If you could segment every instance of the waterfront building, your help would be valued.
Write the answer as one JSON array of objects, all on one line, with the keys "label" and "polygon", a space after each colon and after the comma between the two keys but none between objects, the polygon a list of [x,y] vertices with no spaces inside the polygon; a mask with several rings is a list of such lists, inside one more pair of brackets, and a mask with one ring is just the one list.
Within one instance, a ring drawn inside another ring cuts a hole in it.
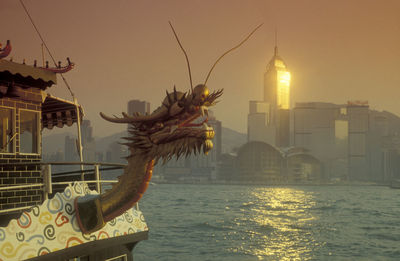
[{"label": "waterfront building", "polygon": [[348,120],[348,156],[349,178],[352,181],[370,181],[371,179],[369,174],[368,161],[369,156],[368,151],[367,136],[369,132],[369,107],[367,102],[348,102],[346,107]]},{"label": "waterfront building", "polygon": [[400,117],[386,111],[380,112],[369,108],[367,101],[350,101],[345,104],[337,104],[316,102],[302,103],[297,103],[293,111],[294,116],[294,145],[305,149],[312,155],[317,157],[323,162],[325,178],[332,181],[354,181],[387,183],[400,176]]},{"label": "waterfront building", "polygon": [[345,105],[338,105],[330,103],[314,102],[296,103],[293,113],[294,131],[294,146],[306,149],[310,154],[318,157],[324,164],[326,168],[325,174],[327,179],[332,179],[347,180],[348,176],[348,124]]},{"label": "waterfront building", "polygon": [[322,179],[323,171],[323,167],[320,160],[304,151],[297,151],[290,151],[286,154],[287,182],[290,184],[318,184]]},{"label": "waterfront building", "polygon": [[321,161],[308,153],[306,149],[292,147],[284,149],[278,148],[264,142],[256,141],[252,141],[245,144],[239,148],[237,155],[233,154],[223,154],[218,165],[218,177],[219,181],[224,183],[253,184],[262,184],[266,185],[279,184],[317,184],[321,183],[323,175],[323,166]]},{"label": "waterfront building", "polygon": [[217,167],[216,171],[217,177],[217,181],[223,183],[233,183],[238,179],[236,165],[237,154],[235,153],[222,153],[219,160],[217,163]]},{"label": "waterfront building", "polygon": [[375,110],[370,110],[369,115],[369,133],[367,137],[369,161],[368,168],[368,172],[372,181],[383,183],[390,183],[391,180],[400,179],[400,117],[392,113],[385,111],[380,112]]},{"label": "waterfront building", "polygon": [[284,171],[284,155],[282,151],[275,147],[266,143],[257,141],[251,141],[241,147],[238,152],[236,163],[238,174],[238,181],[242,183],[267,184],[281,184],[286,182],[286,177]]}]

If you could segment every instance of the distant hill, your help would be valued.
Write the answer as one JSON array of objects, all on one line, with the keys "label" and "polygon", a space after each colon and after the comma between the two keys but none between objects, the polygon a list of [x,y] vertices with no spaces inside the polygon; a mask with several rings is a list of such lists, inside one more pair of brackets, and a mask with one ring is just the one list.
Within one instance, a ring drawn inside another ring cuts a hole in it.
[{"label": "distant hill", "polygon": [[[247,139],[247,135],[225,127],[222,127],[222,152],[224,153],[231,152],[235,149],[246,143]],[[58,151],[64,151],[65,136],[76,137],[76,135],[69,132],[65,132],[65,133],[46,135],[43,140],[43,154],[52,154]],[[122,138],[127,136],[127,132],[123,131],[104,137],[95,137],[96,151],[106,151],[111,143],[116,142],[125,142]]]},{"label": "distant hill", "polygon": [[119,142],[123,143],[124,141],[122,138],[127,136],[128,135],[126,131],[122,131],[124,132],[120,132],[104,137],[96,137],[95,139],[96,147],[96,151],[106,151],[111,143],[115,142]]},{"label": "distant hill", "polygon": [[226,127],[222,127],[222,153],[228,153],[233,151],[241,146],[247,142],[247,134],[241,133]]}]

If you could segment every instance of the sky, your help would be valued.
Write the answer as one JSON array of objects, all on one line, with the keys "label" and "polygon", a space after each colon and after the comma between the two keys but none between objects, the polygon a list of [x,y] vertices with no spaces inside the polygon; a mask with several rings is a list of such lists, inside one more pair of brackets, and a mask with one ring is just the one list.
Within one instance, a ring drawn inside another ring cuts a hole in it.
[{"label": "sky", "polygon": [[[206,76],[212,65],[221,54],[237,44],[259,24],[264,24],[242,47],[225,57],[215,68],[207,84],[211,90],[225,88],[221,100],[213,110],[223,126],[246,133],[249,100],[263,100],[263,79],[267,64],[273,55],[275,41],[274,33],[277,28],[279,53],[292,75],[291,90],[291,103],[317,101],[342,104],[350,100],[368,100],[372,109],[385,110],[400,115],[400,1],[396,0],[227,0],[63,0],[23,0],[26,6],[55,58],[64,62],[68,56],[77,66],[64,75],[85,111],[85,118],[91,120],[95,136],[104,136],[125,130],[126,126],[105,122],[99,115],[100,110],[109,115],[118,115],[127,110],[127,102],[132,99],[149,100],[152,110],[160,106],[167,90],[172,92],[174,84],[179,91],[188,91],[190,87],[186,61],[167,22],[172,22],[183,45],[189,56],[194,85],[204,82]],[[14,47],[11,56],[15,62],[21,62],[25,58],[27,64],[33,64],[33,60],[41,61],[41,42],[18,0],[0,0],[0,42],[4,44],[8,38]],[[58,77],[58,84],[47,90],[51,94],[67,99],[72,99],[62,80]]]}]

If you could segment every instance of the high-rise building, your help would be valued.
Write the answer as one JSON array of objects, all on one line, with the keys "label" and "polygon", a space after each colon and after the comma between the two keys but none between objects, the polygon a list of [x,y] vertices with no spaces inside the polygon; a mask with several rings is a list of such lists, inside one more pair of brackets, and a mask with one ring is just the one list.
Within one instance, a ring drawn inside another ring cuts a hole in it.
[{"label": "high-rise building", "polygon": [[248,141],[262,141],[278,147],[288,147],[290,144],[290,85],[291,75],[287,68],[285,63],[282,58],[278,55],[278,48],[275,46],[274,54],[267,66],[264,76],[264,101],[250,101],[250,109],[248,117]]},{"label": "high-rise building", "polygon": [[325,174],[327,179],[338,180],[348,180],[348,124],[347,108],[345,104],[339,105],[330,103],[316,102],[303,102],[296,104],[293,110],[293,120],[294,138],[293,145],[298,148],[304,148],[307,152],[321,160],[325,167]]},{"label": "high-rise building", "polygon": [[267,67],[266,71],[264,75],[264,102],[269,103],[271,108],[272,115],[271,116],[271,120],[272,122],[276,121],[277,110],[282,109],[286,110],[290,109],[290,85],[291,75],[287,68],[285,63],[282,58],[278,54],[278,49],[276,45],[275,47],[274,54]]},{"label": "high-rise building", "polygon": [[96,155],[96,148],[95,141],[93,135],[93,128],[91,124],[90,120],[83,120],[81,127],[82,137],[83,157],[84,161],[93,162],[94,162],[96,158],[95,153]]},{"label": "high-rise building", "polygon": [[137,112],[141,114],[145,114],[150,113],[150,103],[145,101],[135,100],[131,100],[128,102],[128,106],[127,111],[129,115],[132,115]]},{"label": "high-rise building", "polygon": [[269,125],[276,130],[275,138],[276,140],[274,145],[281,147],[285,147],[289,146],[290,140],[289,129],[290,131],[290,119],[289,115],[290,109],[290,84],[291,76],[284,61],[278,54],[278,47],[275,45],[274,55],[268,64],[267,69],[264,75],[264,102],[269,104],[270,109],[269,118]]},{"label": "high-rise building", "polygon": [[[150,112],[150,103],[146,101],[134,100],[130,100],[128,103],[127,109],[128,115],[132,115],[135,113],[139,113],[143,115],[151,113]],[[129,123],[128,125],[128,131],[129,129]]]},{"label": "high-rise building", "polygon": [[337,104],[317,102],[301,103],[296,103],[294,110],[294,146],[307,149],[309,153],[320,159],[324,163],[325,167],[326,178],[333,180],[367,181],[371,179],[368,168],[368,159],[370,155],[368,147],[369,125],[369,109],[368,102],[364,101],[350,101],[346,104],[338,105]]},{"label": "high-rise building", "polygon": [[76,139],[67,135],[65,138],[64,150],[65,160],[68,162],[79,161],[79,155],[77,151],[77,146]]}]

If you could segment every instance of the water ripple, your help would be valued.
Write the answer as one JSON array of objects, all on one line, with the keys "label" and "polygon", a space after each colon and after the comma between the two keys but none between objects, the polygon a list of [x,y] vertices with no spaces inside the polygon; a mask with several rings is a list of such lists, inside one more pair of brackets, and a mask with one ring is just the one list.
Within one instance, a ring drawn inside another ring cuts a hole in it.
[{"label": "water ripple", "polygon": [[134,252],[135,260],[271,260],[397,260],[400,255],[399,243],[400,239],[400,206],[398,200],[400,195],[398,190],[392,190],[382,187],[310,187],[276,187],[197,185],[161,185],[150,187],[141,203],[141,207],[150,228],[149,240],[138,244]]}]

